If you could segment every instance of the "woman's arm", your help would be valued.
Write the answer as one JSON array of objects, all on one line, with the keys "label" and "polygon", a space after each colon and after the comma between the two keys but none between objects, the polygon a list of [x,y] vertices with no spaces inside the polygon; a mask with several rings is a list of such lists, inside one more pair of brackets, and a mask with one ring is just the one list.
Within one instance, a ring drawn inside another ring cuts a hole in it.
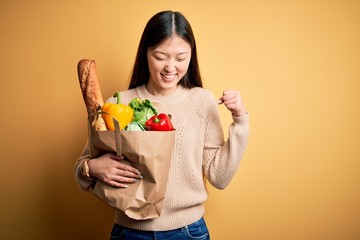
[{"label": "woman's arm", "polygon": [[249,117],[244,108],[240,97],[237,92],[231,91],[232,95],[231,97],[224,93],[224,97],[220,98],[221,103],[224,103],[231,112],[233,117],[233,122],[229,128],[229,136],[226,142],[224,142],[222,128],[221,126],[220,117],[215,99],[212,100],[208,109],[208,115],[206,119],[207,123],[206,124],[204,148],[204,171],[205,175],[211,184],[215,187],[221,189],[225,188],[228,185],[235,174],[246,148],[249,130]]},{"label": "woman's arm", "polygon": [[92,177],[88,177],[84,176],[83,171],[83,166],[84,162],[90,160],[88,144],[86,144],[86,146],[83,151],[81,155],[77,160],[74,167],[74,175],[76,183],[79,185],[80,189],[84,191],[88,191],[91,188],[93,188],[96,182],[96,178]]}]

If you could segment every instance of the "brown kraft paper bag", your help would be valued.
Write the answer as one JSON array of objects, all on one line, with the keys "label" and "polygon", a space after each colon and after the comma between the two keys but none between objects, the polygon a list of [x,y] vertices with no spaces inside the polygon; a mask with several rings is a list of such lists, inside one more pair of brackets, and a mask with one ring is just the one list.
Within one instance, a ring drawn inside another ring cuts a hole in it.
[{"label": "brown kraft paper bag", "polygon": [[124,163],[130,164],[141,172],[143,178],[137,182],[132,184],[128,184],[129,188],[120,188],[112,187],[97,179],[95,186],[91,191],[95,196],[107,204],[116,209],[123,211],[128,217],[138,220],[143,220],[155,218],[160,216],[165,196],[172,153],[175,141],[175,131],[120,131],[118,122],[114,119],[115,131],[96,131],[92,126],[89,117],[89,131],[90,157],[95,158],[107,152],[113,152],[120,156],[124,156],[126,160]]}]

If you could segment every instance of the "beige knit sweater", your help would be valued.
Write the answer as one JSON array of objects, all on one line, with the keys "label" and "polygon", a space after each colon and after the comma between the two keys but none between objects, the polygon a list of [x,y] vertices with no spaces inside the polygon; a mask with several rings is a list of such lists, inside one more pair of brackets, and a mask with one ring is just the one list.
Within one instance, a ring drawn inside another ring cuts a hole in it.
[{"label": "beige knit sweater", "polygon": [[[143,99],[148,99],[155,103],[158,111],[171,114],[176,133],[175,145],[170,168],[167,190],[161,216],[154,219],[141,221],[130,219],[122,211],[115,211],[115,222],[126,227],[143,230],[168,230],[182,227],[200,219],[204,213],[204,203],[207,199],[208,195],[204,182],[204,176],[216,188],[223,189],[228,185],[235,174],[245,150],[249,131],[249,119],[248,114],[241,117],[233,117],[233,122],[229,128],[229,138],[225,142],[219,114],[217,101],[211,92],[203,88],[198,88],[187,89],[179,86],[175,92],[168,96],[152,96],[143,85],[135,89],[125,91],[121,93],[122,103],[126,104],[132,99],[136,97]],[[81,163],[88,158],[88,149],[86,148],[75,164],[74,173],[76,181],[81,189],[85,191],[94,186],[96,179],[83,177],[81,173]],[[107,101],[115,102],[115,99],[111,98]]]}]

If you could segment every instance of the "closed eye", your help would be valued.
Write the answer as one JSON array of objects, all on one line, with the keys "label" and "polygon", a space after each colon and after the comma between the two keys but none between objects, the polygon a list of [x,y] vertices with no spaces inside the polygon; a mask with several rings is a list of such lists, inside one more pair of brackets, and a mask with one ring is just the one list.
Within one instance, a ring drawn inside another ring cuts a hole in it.
[{"label": "closed eye", "polygon": [[163,61],[167,59],[164,58],[162,58],[160,57],[154,56],[155,59],[159,61]]}]

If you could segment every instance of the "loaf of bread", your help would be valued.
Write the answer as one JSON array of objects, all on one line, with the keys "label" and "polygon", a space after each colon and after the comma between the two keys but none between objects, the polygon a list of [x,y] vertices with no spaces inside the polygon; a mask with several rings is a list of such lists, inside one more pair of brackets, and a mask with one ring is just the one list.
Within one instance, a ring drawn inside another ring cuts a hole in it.
[{"label": "loaf of bread", "polygon": [[99,108],[101,108],[104,103],[97,74],[95,61],[90,59],[83,59],[78,62],[78,66],[77,66],[79,82],[83,97],[89,116],[97,112]]}]

